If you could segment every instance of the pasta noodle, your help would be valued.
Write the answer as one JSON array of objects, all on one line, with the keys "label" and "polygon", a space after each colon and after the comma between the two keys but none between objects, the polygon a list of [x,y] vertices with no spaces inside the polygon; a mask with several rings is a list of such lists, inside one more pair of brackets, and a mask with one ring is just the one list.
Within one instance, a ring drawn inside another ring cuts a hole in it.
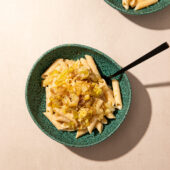
[{"label": "pasta noodle", "polygon": [[50,90],[48,86],[46,89],[46,111],[52,113],[52,107],[50,105],[50,99],[49,101],[50,97]]},{"label": "pasta noodle", "polygon": [[90,66],[94,74],[95,74],[99,77],[101,78],[100,74],[98,70],[92,57],[88,55],[85,55],[85,57],[89,66]]},{"label": "pasta noodle", "polygon": [[107,124],[108,122],[106,118],[104,116],[103,119],[101,121],[102,124]]},{"label": "pasta noodle", "polygon": [[52,72],[59,63],[63,61],[63,59],[58,59],[49,67],[51,68],[49,68],[43,73],[41,77],[44,79],[45,78]]},{"label": "pasta noodle", "polygon": [[87,133],[89,131],[86,129],[82,129],[84,130],[78,130],[76,136],[76,138],[78,138],[83,135]]},{"label": "pasta noodle", "polygon": [[114,95],[116,108],[118,108],[120,111],[122,108],[122,103],[120,90],[119,86],[119,82],[116,80],[112,80],[113,94]]},{"label": "pasta noodle", "polygon": [[136,6],[137,0],[130,0],[130,6],[133,8]]},{"label": "pasta noodle", "polygon": [[129,8],[130,0],[122,0],[122,4],[124,7],[124,8],[128,10]]},{"label": "pasta noodle", "polygon": [[101,122],[97,122],[96,125],[96,127],[100,134],[101,133],[102,133],[103,128],[103,124]]},{"label": "pasta noodle", "polygon": [[115,99],[114,99],[112,90],[108,87],[105,81],[104,80],[104,84],[103,88],[105,96],[108,102],[112,104],[110,105],[114,105],[115,103]]},{"label": "pasta noodle", "polygon": [[142,0],[144,1],[139,1],[136,6],[135,9],[136,10],[138,10],[149,6],[154,4],[158,2],[158,0]]},{"label": "pasta noodle", "polygon": [[89,133],[91,134],[97,122],[97,118],[95,117],[94,117],[91,122],[89,126],[87,128]]},{"label": "pasta noodle", "polygon": [[113,113],[109,113],[105,116],[109,119],[115,119],[116,118],[114,114]]}]

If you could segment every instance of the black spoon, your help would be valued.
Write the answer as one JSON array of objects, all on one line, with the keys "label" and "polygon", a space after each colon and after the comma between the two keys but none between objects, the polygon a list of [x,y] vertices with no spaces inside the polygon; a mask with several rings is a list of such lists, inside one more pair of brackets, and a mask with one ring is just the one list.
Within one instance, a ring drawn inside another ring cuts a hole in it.
[{"label": "black spoon", "polygon": [[162,44],[151,51],[143,56],[139,58],[123,68],[112,75],[108,76],[105,76],[104,74],[103,78],[107,80],[106,81],[111,79],[112,78],[124,73],[126,71],[132,68],[133,67],[134,67],[139,64],[150,58],[163,51],[167,49],[168,47],[169,49],[169,46],[167,42],[166,42]]}]

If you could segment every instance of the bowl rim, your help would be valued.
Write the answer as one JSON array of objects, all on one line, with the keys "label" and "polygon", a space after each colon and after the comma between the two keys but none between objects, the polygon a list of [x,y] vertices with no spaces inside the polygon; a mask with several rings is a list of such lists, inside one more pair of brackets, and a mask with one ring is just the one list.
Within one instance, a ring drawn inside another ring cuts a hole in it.
[{"label": "bowl rim", "polygon": [[165,2],[163,6],[159,6],[159,7],[154,9],[151,11],[144,12],[140,11],[142,12],[132,13],[128,10],[119,8],[119,7],[115,5],[111,2],[109,1],[111,0],[104,0],[107,4],[116,9],[122,13],[129,15],[135,15],[136,16],[141,15],[145,15],[157,12],[165,8],[169,5],[170,5],[170,1],[169,3],[167,2],[166,4]]},{"label": "bowl rim", "polygon": [[25,99],[27,108],[30,115],[35,124],[37,125],[39,129],[49,137],[55,141],[66,146],[72,147],[76,147],[79,148],[92,146],[102,142],[107,139],[118,129],[125,119],[130,107],[131,103],[132,95],[132,91],[129,79],[128,78],[127,74],[124,73],[125,77],[126,81],[127,79],[127,83],[129,90],[129,96],[128,105],[126,110],[127,110],[122,119],[121,123],[119,123],[113,131],[109,134],[102,138],[102,139],[92,143],[88,144],[81,145],[79,144],[72,144],[65,142],[62,141],[57,139],[46,131],[45,129],[41,127],[41,126],[36,119],[33,114],[29,105],[28,98],[28,87],[30,79],[32,75],[33,70],[35,69],[37,64],[41,61],[42,58],[54,50],[56,50],[60,48],[67,47],[79,47],[94,51],[95,52],[100,54],[106,58],[110,60],[116,65],[121,68],[113,59],[102,52],[96,49],[85,45],[79,44],[63,44],[54,47],[48,50],[39,57],[36,61],[31,68],[30,72],[29,73],[26,81],[25,92]]}]

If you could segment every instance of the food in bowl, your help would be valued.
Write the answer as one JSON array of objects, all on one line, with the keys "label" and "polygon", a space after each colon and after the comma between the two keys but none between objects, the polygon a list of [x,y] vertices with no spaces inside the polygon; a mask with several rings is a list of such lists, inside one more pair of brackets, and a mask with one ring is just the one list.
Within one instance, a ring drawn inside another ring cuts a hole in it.
[{"label": "food in bowl", "polygon": [[116,118],[113,112],[117,109],[122,109],[122,103],[120,90],[119,86],[119,82],[116,80],[112,80],[112,84],[113,90],[109,87],[104,79],[102,79],[100,74],[92,57],[88,55],[84,55],[86,57],[76,61],[61,58],[56,60],[42,75],[42,85],[46,90],[46,111],[44,114],[52,123],[58,130],[67,131],[77,131],[76,138],[77,138],[89,132],[91,134],[95,127],[101,134],[103,129],[103,124],[107,124],[107,119],[114,119]]},{"label": "food in bowl", "polygon": [[158,0],[122,0],[122,4],[125,9],[128,10],[129,8],[130,7],[135,9],[133,10],[138,10],[144,8],[145,8],[158,2]]}]

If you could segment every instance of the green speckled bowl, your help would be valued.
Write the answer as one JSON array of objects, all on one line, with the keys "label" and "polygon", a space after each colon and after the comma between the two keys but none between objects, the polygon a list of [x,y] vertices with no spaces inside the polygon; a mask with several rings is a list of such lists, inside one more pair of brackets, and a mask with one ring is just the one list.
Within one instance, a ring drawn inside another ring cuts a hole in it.
[{"label": "green speckled bowl", "polygon": [[26,103],[30,114],[33,120],[42,131],[47,135],[58,142],[59,142],[68,146],[80,147],[84,147],[93,145],[98,143],[104,140],[114,133],[123,121],[129,109],[131,101],[131,89],[129,81],[126,75],[127,74],[123,74],[120,79],[120,86],[122,95],[123,105],[123,109],[115,112],[116,116],[116,120],[110,120],[108,124],[104,126],[103,132],[100,135],[95,129],[91,135],[87,134],[77,139],[75,138],[76,132],[68,132],[58,131],[52,124],[43,114],[45,110],[45,89],[41,87],[41,75],[57,58],[78,59],[82,57],[86,54],[92,55],[98,67],[101,74],[109,75],[120,69],[120,66],[116,62],[106,55],[99,51],[95,49],[86,46],[73,44],[67,44],[65,45],[58,46],[48,51],[40,57],[31,70],[26,85]]},{"label": "green speckled bowl", "polygon": [[105,0],[105,2],[109,4],[109,5],[123,13],[133,15],[141,15],[148,14],[159,11],[160,10],[164,8],[169,5],[170,5],[170,0],[159,0],[159,2],[146,8],[144,8],[140,10],[136,11],[132,9],[127,10],[123,8],[125,7],[122,6],[122,0]]}]

